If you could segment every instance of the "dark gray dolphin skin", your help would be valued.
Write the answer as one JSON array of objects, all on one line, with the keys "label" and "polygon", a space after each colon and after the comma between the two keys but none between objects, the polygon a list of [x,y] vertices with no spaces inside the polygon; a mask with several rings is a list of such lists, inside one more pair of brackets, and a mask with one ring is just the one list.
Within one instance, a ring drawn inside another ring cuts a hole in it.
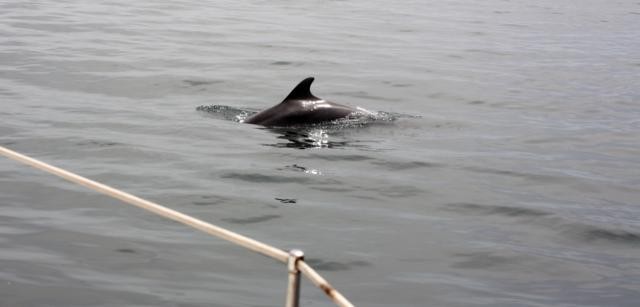
[{"label": "dark gray dolphin skin", "polygon": [[282,102],[272,107],[262,111],[246,119],[245,123],[262,125],[267,127],[278,126],[284,127],[291,126],[315,124],[334,120],[347,117],[351,115],[364,114],[373,114],[361,108],[355,108],[331,102],[325,100],[314,96],[310,91],[310,87],[315,78],[309,77],[300,82]]}]

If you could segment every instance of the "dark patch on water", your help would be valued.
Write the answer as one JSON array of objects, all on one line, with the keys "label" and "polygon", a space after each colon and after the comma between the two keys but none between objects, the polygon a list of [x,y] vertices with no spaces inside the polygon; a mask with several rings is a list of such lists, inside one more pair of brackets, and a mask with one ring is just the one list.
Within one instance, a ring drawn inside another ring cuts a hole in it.
[{"label": "dark patch on water", "polygon": [[444,96],[444,93],[440,92],[435,92],[437,93],[433,93],[426,96],[429,98],[434,99],[438,99]]},{"label": "dark patch on water", "polygon": [[286,65],[290,65],[294,63],[286,61],[274,61],[276,62],[272,62],[271,65],[282,66]]},{"label": "dark patch on water", "polygon": [[501,24],[500,26],[508,27],[513,28],[520,28],[518,29],[528,28],[528,26],[519,24]]},{"label": "dark patch on water", "polygon": [[490,252],[477,252],[473,253],[458,253],[453,256],[463,258],[465,259],[450,265],[455,268],[470,269],[487,269],[491,268],[493,270],[500,266],[517,262],[517,258],[504,256],[496,255]]},{"label": "dark patch on water", "polygon": [[222,81],[212,80],[181,80],[185,83],[190,86],[196,86],[209,85],[219,83],[223,82]]},{"label": "dark patch on water", "polygon": [[83,141],[76,143],[76,145],[81,146],[85,146],[90,145],[88,146],[107,147],[119,145],[123,145],[121,143],[109,141],[87,140],[89,141]]},{"label": "dark patch on water", "polygon": [[230,200],[222,197],[206,195],[204,195],[200,197],[203,200],[197,200],[192,202],[192,204],[199,206],[203,206],[220,205]]},{"label": "dark patch on water", "polygon": [[413,86],[413,84],[405,83],[398,83],[391,81],[382,81],[383,84],[385,84],[389,85],[393,87],[400,88],[409,87]]},{"label": "dark patch on water", "polygon": [[299,62],[283,61],[273,61],[275,62],[271,62],[270,65],[279,66],[301,66],[304,64]]},{"label": "dark patch on water", "polygon": [[491,168],[479,167],[464,167],[464,169],[475,172],[514,177],[536,181],[555,182],[561,179],[561,178],[554,176],[548,175],[544,175],[518,172],[510,170],[504,170]]},{"label": "dark patch on water", "polygon": [[424,189],[413,187],[415,186],[403,185],[398,185],[394,186],[387,186],[373,190],[373,192],[377,192],[382,195],[391,198],[395,199],[402,198],[412,197],[423,194],[425,193]]},{"label": "dark patch on water", "polygon": [[296,165],[298,164],[294,164],[292,165],[288,165],[283,168],[287,169],[292,170],[294,171],[305,172],[307,171],[307,168],[302,166]]},{"label": "dark patch on water", "polygon": [[480,100],[476,100],[469,102],[469,104],[474,105],[486,104],[485,103],[487,102]]},{"label": "dark patch on water", "polygon": [[282,215],[267,214],[267,215],[245,218],[225,218],[221,220],[231,223],[238,224],[251,224],[263,222],[282,217],[280,216]]},{"label": "dark patch on water", "polygon": [[320,271],[345,271],[350,270],[354,268],[361,267],[367,267],[372,265],[371,263],[361,260],[357,260],[344,262],[330,261],[325,261],[320,259],[314,258],[306,258],[305,261],[311,266],[316,269]]},{"label": "dark patch on water", "polygon": [[442,210],[450,211],[468,215],[495,215],[518,218],[531,218],[546,217],[540,220],[544,226],[553,229],[559,229],[561,234],[590,244],[605,243],[624,245],[636,247],[640,247],[640,234],[626,230],[608,229],[592,225],[576,224],[575,223],[562,225],[561,219],[554,219],[551,213],[539,210],[528,208],[493,205],[484,205],[473,203],[451,203],[441,206]]},{"label": "dark patch on water", "polygon": [[302,177],[291,177],[272,175],[267,175],[255,173],[228,173],[222,175],[221,178],[235,179],[248,182],[265,183],[301,183],[308,182],[309,179]]},{"label": "dark patch on water", "polygon": [[287,198],[276,198],[274,199],[284,204],[293,204],[297,203],[297,199]]},{"label": "dark patch on water", "polygon": [[118,252],[123,253],[133,254],[137,253],[134,249],[126,248],[120,248],[115,250]]},{"label": "dark patch on water", "polygon": [[377,165],[393,170],[404,170],[411,169],[426,168],[430,168],[441,167],[442,165],[440,164],[421,161],[400,162],[398,161],[375,161],[371,164]]},{"label": "dark patch on water", "polygon": [[640,247],[640,234],[624,230],[607,229],[589,225],[572,225],[570,230],[565,231],[564,233],[579,238],[583,241],[590,243],[604,242],[606,243],[621,244],[636,247]]},{"label": "dark patch on water", "polygon": [[551,215],[551,213],[528,208],[493,205],[484,205],[472,203],[449,203],[441,207],[445,210],[464,213],[488,215],[499,215],[511,217],[538,217]]},{"label": "dark patch on water", "polygon": [[410,84],[404,83],[398,83],[396,84],[392,84],[393,87],[402,88],[406,87],[410,87],[414,85]]},{"label": "dark patch on water", "polygon": [[10,91],[10,90],[2,88],[0,88],[0,95],[2,96],[6,96],[8,97],[13,96],[17,96],[17,94],[13,92]]}]

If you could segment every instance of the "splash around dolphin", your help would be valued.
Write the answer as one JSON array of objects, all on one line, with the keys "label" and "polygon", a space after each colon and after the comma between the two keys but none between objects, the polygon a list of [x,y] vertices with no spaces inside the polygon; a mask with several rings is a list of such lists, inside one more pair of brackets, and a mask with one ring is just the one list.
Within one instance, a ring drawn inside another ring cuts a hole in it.
[{"label": "splash around dolphin", "polygon": [[343,119],[356,118],[367,116],[375,116],[374,113],[359,107],[355,108],[331,102],[314,96],[310,91],[310,87],[315,78],[309,77],[299,83],[282,102],[270,108],[264,110],[244,120],[245,123],[254,124],[270,127],[279,127],[294,126],[311,125]]}]

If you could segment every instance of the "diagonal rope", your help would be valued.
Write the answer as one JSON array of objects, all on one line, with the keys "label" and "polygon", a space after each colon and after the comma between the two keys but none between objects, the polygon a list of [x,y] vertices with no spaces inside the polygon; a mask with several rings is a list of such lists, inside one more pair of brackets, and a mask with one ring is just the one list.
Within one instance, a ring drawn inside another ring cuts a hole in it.
[{"label": "diagonal rope", "polygon": [[[25,164],[48,173],[53,174],[74,183],[81,185],[98,192],[154,213],[197,229],[209,234],[215,236],[277,260],[283,263],[287,263],[289,256],[287,252],[277,248],[231,231],[157,204],[98,182],[89,179],[22,154],[0,146],[0,154],[6,157]],[[314,270],[304,262],[300,261],[300,269],[315,285],[319,287],[339,306],[354,306],[336,290]]]}]

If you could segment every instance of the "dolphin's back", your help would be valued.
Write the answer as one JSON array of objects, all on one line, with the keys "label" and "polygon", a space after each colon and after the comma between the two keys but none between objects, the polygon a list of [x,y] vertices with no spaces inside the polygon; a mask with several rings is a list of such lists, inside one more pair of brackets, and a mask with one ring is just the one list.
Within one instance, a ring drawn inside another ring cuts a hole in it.
[{"label": "dolphin's back", "polygon": [[310,101],[290,100],[286,103],[282,103],[258,113],[245,120],[246,123],[263,125],[264,126],[285,126],[313,124],[330,121],[346,117],[355,111],[349,107],[331,103],[323,102],[321,107],[305,106]]},{"label": "dolphin's back", "polygon": [[326,101],[314,96],[310,91],[311,82],[315,81],[313,77],[309,77],[300,82],[281,103],[268,109],[262,111],[246,119],[244,123],[257,124],[267,126],[287,126],[313,124],[330,121],[346,117],[357,111],[350,107]]}]

